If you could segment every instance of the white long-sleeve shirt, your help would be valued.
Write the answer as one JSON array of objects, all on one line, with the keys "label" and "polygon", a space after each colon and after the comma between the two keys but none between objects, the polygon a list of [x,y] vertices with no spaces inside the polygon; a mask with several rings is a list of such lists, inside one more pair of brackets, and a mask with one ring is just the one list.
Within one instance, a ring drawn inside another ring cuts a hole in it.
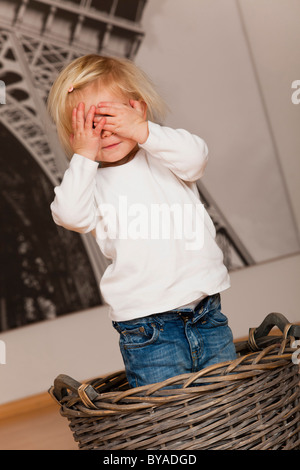
[{"label": "white long-sleeve shirt", "polygon": [[201,203],[195,182],[202,176],[207,162],[207,146],[201,138],[181,129],[176,130],[149,122],[149,136],[132,160],[125,164],[100,168],[98,163],[78,154],[74,154],[59,186],[55,188],[55,198],[50,207],[55,223],[76,232],[85,233],[92,231],[103,255],[112,261],[103,274],[100,284],[100,290],[105,302],[109,305],[111,320],[124,321],[162,312],[190,304],[194,305],[206,296],[221,292],[230,286],[229,274],[223,263],[223,254],[215,240],[216,231],[211,219]]}]

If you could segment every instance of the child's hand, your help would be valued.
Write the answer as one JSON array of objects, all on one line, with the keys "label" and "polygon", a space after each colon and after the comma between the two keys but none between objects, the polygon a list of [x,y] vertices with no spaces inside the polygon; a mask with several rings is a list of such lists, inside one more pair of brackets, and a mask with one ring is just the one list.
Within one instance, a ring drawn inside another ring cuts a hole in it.
[{"label": "child's hand", "polygon": [[94,128],[93,126],[96,106],[91,106],[85,118],[85,107],[84,103],[79,103],[79,105],[73,109],[72,116],[72,125],[73,133],[70,137],[70,142],[74,153],[76,153],[95,161],[101,149],[101,133],[105,123],[105,119],[103,116]]},{"label": "child's hand", "polygon": [[149,133],[147,120],[145,120],[146,114],[146,105],[142,102],[134,100],[130,100],[130,105],[112,102],[100,102],[96,110],[96,115],[94,119],[95,124],[99,122],[100,116],[105,116],[106,122],[103,129],[125,138],[131,139],[141,144],[147,140]]}]

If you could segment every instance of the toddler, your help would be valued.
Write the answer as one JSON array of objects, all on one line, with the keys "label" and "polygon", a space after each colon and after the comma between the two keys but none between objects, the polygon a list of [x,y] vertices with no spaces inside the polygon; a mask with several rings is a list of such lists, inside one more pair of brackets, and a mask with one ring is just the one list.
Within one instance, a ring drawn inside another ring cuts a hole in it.
[{"label": "toddler", "polygon": [[212,364],[236,359],[232,335],[226,316],[221,311],[220,292],[230,287],[229,275],[223,263],[223,255],[215,240],[215,226],[200,201],[196,182],[203,174],[207,161],[207,146],[201,138],[182,129],[173,129],[160,125],[166,107],[148,77],[133,63],[128,60],[90,54],[74,60],[59,74],[49,94],[48,109],[56,125],[60,140],[70,162],[60,185],[55,188],[55,198],[51,205],[52,216],[56,224],[80,233],[92,232],[103,255],[112,261],[102,276],[100,287],[103,298],[108,305],[111,321],[121,337],[119,342],[129,384],[133,387],[159,382],[180,374],[195,372]]}]

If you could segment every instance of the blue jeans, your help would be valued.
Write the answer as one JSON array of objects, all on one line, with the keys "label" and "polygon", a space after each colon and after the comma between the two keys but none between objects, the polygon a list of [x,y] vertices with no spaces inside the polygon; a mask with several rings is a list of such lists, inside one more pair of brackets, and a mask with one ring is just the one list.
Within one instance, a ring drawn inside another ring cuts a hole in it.
[{"label": "blue jeans", "polygon": [[235,359],[236,355],[231,329],[229,328],[227,318],[221,311],[220,295],[216,294],[202,299],[194,309],[174,309],[169,311],[124,322],[113,322],[113,325],[120,335],[119,344],[125,367],[127,378],[130,386],[135,387],[160,382],[180,374],[196,372],[210,365]]}]

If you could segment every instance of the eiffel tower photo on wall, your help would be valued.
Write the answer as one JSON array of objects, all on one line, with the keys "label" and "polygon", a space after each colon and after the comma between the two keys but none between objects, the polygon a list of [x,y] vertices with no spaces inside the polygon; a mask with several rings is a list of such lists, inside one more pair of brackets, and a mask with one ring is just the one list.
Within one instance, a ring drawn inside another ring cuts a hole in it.
[{"label": "eiffel tower photo on wall", "polygon": [[53,199],[53,188],[60,182],[66,163],[63,155],[59,152],[57,140],[46,113],[46,101],[49,90],[59,71],[71,60],[88,52],[116,54],[133,59],[143,36],[139,23],[142,14],[144,1],[127,1],[125,10],[123,2],[107,1],[85,2],[60,2],[44,1],[0,1],[0,79],[5,83],[6,101],[0,108],[0,137],[1,141],[0,168],[0,216],[1,220],[0,243],[1,268],[0,275],[0,332],[102,304],[98,282],[108,262],[104,258],[99,260],[96,266],[92,263],[93,239],[64,229],[53,223],[49,207]]}]

